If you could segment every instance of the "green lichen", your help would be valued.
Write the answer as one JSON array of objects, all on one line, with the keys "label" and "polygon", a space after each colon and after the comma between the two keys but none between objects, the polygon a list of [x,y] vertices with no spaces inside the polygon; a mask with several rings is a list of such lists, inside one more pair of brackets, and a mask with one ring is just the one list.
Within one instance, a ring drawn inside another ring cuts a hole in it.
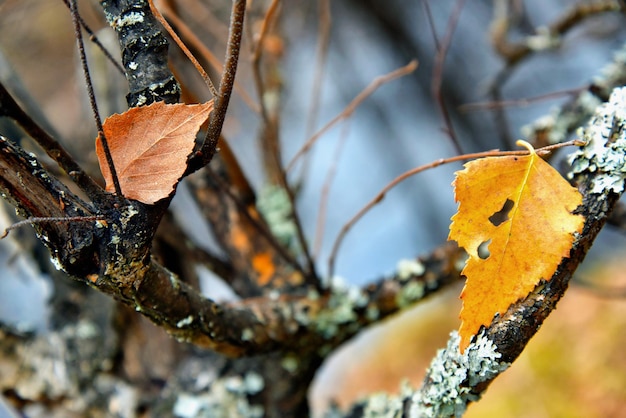
[{"label": "green lichen", "polygon": [[299,366],[299,359],[297,356],[293,355],[286,355],[281,361],[281,365],[284,369],[293,374],[298,370]]},{"label": "green lichen", "polygon": [[407,284],[400,289],[396,296],[395,301],[398,308],[402,309],[410,306],[417,301],[423,299],[425,292],[425,287],[424,283],[418,281],[414,281]]},{"label": "green lichen", "polygon": [[269,185],[262,188],[257,201],[257,207],[259,211],[263,216],[267,223],[273,236],[283,245],[292,250],[296,250],[297,236],[296,226],[292,218],[292,212],[291,203],[288,195],[284,188],[273,185]]},{"label": "green lichen", "polygon": [[228,376],[213,382],[208,391],[196,394],[183,392],[179,394],[173,408],[174,416],[182,418],[260,418],[265,414],[262,406],[249,404],[248,397],[262,391],[265,385],[263,378],[255,372],[250,372],[243,376]]},{"label": "green lichen", "polygon": [[335,280],[331,288],[331,294],[325,308],[317,314],[314,320],[314,324],[319,334],[326,338],[332,338],[337,335],[339,331],[348,324],[353,324],[358,327],[356,310],[365,308],[369,302],[367,295],[358,287],[345,285],[339,280]]}]

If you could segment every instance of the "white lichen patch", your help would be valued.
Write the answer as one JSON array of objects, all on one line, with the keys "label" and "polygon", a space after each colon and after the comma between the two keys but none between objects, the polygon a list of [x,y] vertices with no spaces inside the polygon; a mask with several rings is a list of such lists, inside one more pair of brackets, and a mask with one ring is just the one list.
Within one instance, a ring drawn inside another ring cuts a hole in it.
[{"label": "white lichen patch", "polygon": [[195,319],[193,315],[190,315],[185,318],[177,322],[176,327],[178,328],[182,328],[187,327],[193,323]]},{"label": "white lichen patch", "polygon": [[400,418],[403,416],[402,411],[402,401],[399,397],[390,395],[383,393],[379,393],[371,396],[365,406],[363,412],[363,418]]},{"label": "white lichen patch", "polygon": [[244,328],[242,331],[241,336],[241,340],[244,341],[251,341],[254,337],[254,332],[249,328]]},{"label": "white lichen patch", "polygon": [[451,335],[446,348],[439,351],[433,360],[428,371],[429,383],[412,397],[412,403],[409,416],[414,418],[431,417],[460,417],[464,413],[469,402],[478,400],[480,395],[473,392],[472,388],[481,383],[492,379],[509,367],[509,363],[497,361],[501,356],[493,342],[485,337],[483,331],[478,335],[475,341],[466,348],[462,355],[459,350],[460,336],[455,330]]},{"label": "white lichen patch", "polygon": [[598,107],[588,126],[579,133],[587,143],[581,150],[573,154],[570,158],[573,173],[581,173],[585,171],[595,172],[593,187],[591,192],[600,194],[607,190],[617,193],[623,192],[626,175],[626,88],[616,88],[611,95],[609,102]]},{"label": "white lichen patch", "polygon": [[56,270],[61,271],[65,271],[60,261],[57,257],[51,257],[50,260],[51,264],[55,267]]},{"label": "white lichen patch", "polygon": [[144,95],[139,95],[136,101],[136,105],[139,106],[144,105],[147,101],[147,97]]},{"label": "white lichen patch", "polygon": [[114,22],[114,26],[118,28],[143,23],[145,17],[143,13],[139,12],[132,12],[118,17]]},{"label": "white lichen patch", "polygon": [[547,27],[538,27],[536,31],[536,35],[528,37],[526,43],[528,47],[534,51],[541,51],[555,48],[559,46],[561,41],[560,37],[556,34],[552,33]]},{"label": "white lichen patch", "polygon": [[594,90],[599,91],[598,95],[586,90],[577,96],[574,102],[568,102],[567,106],[553,109],[550,115],[540,118],[533,123],[522,128],[522,136],[531,137],[539,131],[546,135],[549,143],[556,143],[563,142],[572,130],[584,123],[592,115],[601,103],[600,97],[607,95],[616,87],[621,86],[626,75],[626,44],[621,49],[615,53],[612,61],[603,67],[598,75],[593,78]]},{"label": "white lichen patch", "polygon": [[244,393],[253,395],[259,393],[264,389],[265,385],[263,378],[261,375],[255,372],[248,372],[244,377],[243,388],[244,386]]},{"label": "white lichen patch", "polygon": [[248,400],[248,396],[259,393],[264,387],[263,378],[257,373],[249,372],[242,378],[238,376],[232,376],[217,380],[212,383],[209,390],[198,394],[180,393],[173,408],[173,416],[184,418],[212,418],[216,417],[243,418],[260,418],[265,414],[261,405],[251,405]]},{"label": "white lichen patch", "polygon": [[413,259],[401,259],[397,265],[397,271],[398,277],[402,280],[408,279],[413,276],[421,276],[425,271],[425,266],[419,260]]},{"label": "white lichen patch", "polygon": [[139,214],[139,212],[135,206],[133,205],[126,205],[121,211],[120,216],[121,214],[120,220],[123,227],[126,227],[131,220],[135,215]]},{"label": "white lichen patch", "polygon": [[593,82],[594,85],[603,89],[607,92],[615,86],[621,85],[626,74],[626,45],[624,45],[621,50],[618,50],[613,57],[613,61],[603,67],[598,76],[594,77]]}]

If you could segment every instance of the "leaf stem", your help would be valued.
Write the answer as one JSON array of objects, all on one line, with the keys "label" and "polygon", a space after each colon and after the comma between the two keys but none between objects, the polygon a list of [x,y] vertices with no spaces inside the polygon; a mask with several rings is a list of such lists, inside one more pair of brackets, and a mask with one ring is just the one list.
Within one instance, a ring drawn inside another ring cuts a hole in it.
[{"label": "leaf stem", "polygon": [[529,152],[532,155],[536,154],[534,147],[528,142],[520,139],[516,141],[516,145],[521,147],[525,147]]}]

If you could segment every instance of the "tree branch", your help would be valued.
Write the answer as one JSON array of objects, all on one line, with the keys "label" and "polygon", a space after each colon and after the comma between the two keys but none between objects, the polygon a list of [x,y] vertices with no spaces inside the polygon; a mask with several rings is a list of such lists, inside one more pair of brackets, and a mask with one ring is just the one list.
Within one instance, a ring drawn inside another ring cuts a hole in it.
[{"label": "tree branch", "polygon": [[243,25],[246,8],[246,0],[234,0],[231,12],[231,18],[229,32],[229,38],[227,46],[226,60],[220,82],[219,91],[219,95],[215,99],[215,105],[214,110],[211,114],[208,131],[202,149],[202,153],[203,165],[208,164],[216,150],[222,130],[236,76],[243,30]]},{"label": "tree branch", "polygon": [[158,23],[150,11],[149,3],[145,0],[100,0],[110,26],[114,28],[118,36],[122,52],[122,61],[130,91],[126,98],[130,108],[162,100],[168,103],[178,103],[180,94],[180,86],[167,66],[168,60],[168,42],[161,31]]},{"label": "tree branch", "polygon": [[[452,333],[447,348],[440,350],[429,368],[422,387],[415,391],[405,389],[399,397],[385,397],[383,409],[411,416],[438,417],[461,416],[468,404],[478,400],[492,381],[516,359],[564,294],[570,279],[600,231],[623,191],[626,177],[626,166],[623,156],[626,151],[626,87],[614,90],[610,102],[599,107],[584,134],[587,144],[572,157],[572,169],[583,197],[583,203],[576,211],[587,218],[582,234],[576,238],[568,259],[564,258],[551,279],[540,283],[526,298],[515,303],[503,315],[497,315],[489,327],[483,327],[462,355],[459,349],[459,337],[456,331]],[[374,400],[381,406],[381,397],[371,397],[353,407],[351,416],[365,416],[365,412],[372,409]]]}]

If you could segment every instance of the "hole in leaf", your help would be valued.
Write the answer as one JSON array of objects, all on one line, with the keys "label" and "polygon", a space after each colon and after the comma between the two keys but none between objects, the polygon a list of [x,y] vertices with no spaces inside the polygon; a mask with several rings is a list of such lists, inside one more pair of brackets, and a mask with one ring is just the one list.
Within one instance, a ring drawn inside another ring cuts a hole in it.
[{"label": "hole in leaf", "polygon": [[482,242],[478,247],[477,251],[479,258],[483,259],[483,260],[487,259],[490,255],[490,253],[488,247],[491,242],[491,238],[489,240]]},{"label": "hole in leaf", "polygon": [[488,218],[491,223],[496,227],[500,225],[509,219],[509,214],[511,210],[514,206],[514,202],[508,198],[500,211],[496,212]]}]

